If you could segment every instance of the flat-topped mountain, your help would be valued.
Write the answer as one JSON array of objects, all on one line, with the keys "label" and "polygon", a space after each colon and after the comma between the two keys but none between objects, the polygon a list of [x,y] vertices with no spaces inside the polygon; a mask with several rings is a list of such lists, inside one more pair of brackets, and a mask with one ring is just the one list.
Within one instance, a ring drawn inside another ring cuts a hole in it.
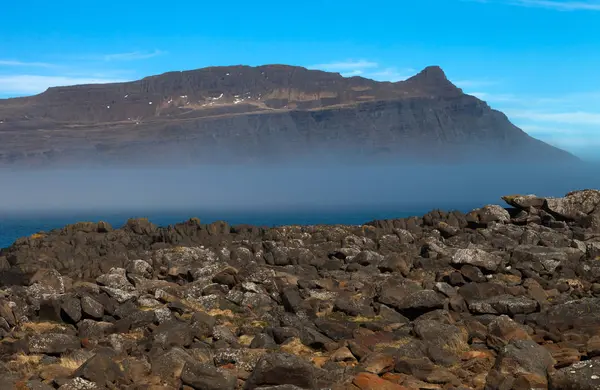
[{"label": "flat-topped mountain", "polygon": [[0,100],[0,162],[93,161],[217,161],[303,158],[307,156],[340,156],[413,160],[460,159],[477,152],[491,158],[573,160],[574,156],[533,139],[510,123],[502,113],[492,110],[485,102],[464,93],[449,81],[440,67],[428,67],[408,80],[395,83],[375,81],[360,77],[345,78],[339,74],[285,65],[268,65],[258,67],[240,66],[214,67],[182,72],[171,72],[131,82],[51,88],[37,96]]}]

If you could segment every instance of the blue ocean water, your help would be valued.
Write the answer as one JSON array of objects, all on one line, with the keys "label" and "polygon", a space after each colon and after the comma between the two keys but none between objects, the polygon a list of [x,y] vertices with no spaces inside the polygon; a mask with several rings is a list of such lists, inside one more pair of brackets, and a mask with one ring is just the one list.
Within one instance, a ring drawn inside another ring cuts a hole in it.
[{"label": "blue ocean water", "polygon": [[247,224],[266,227],[292,225],[340,224],[357,225],[378,219],[402,218],[427,213],[427,209],[409,211],[391,207],[384,208],[363,208],[336,210],[297,210],[275,211],[237,211],[233,212],[215,211],[148,211],[79,212],[25,213],[12,213],[8,215],[0,215],[0,248],[8,247],[18,238],[40,232],[64,227],[65,225],[83,221],[108,221],[115,229],[121,226],[130,218],[138,218],[143,217],[160,226],[166,226],[185,221],[193,217],[200,218],[202,223],[210,223],[216,221],[226,221],[232,225]]}]

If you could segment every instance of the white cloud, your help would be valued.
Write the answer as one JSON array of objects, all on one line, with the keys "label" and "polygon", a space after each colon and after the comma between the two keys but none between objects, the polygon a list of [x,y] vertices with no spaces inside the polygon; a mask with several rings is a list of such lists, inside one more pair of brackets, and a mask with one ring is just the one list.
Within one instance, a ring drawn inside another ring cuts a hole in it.
[{"label": "white cloud", "polygon": [[28,62],[16,60],[12,60],[0,59],[0,66],[23,67],[35,67],[52,68],[56,67],[56,65],[48,63],[42,62]]},{"label": "white cloud", "polygon": [[515,6],[528,7],[543,8],[552,9],[560,11],[600,11],[600,0],[462,0],[467,1],[483,3],[501,3]]},{"label": "white cloud", "polygon": [[555,0],[513,0],[509,3],[516,5],[530,7],[538,7],[549,8],[564,11],[587,10],[600,11],[600,1],[596,0],[580,1],[575,1],[567,0],[563,1]]},{"label": "white cloud", "polygon": [[395,68],[387,68],[380,71],[372,72],[368,73],[368,77],[376,80],[385,81],[389,81],[393,82],[402,81],[407,79],[416,73],[415,69],[409,68],[399,71]]},{"label": "white cloud", "polygon": [[159,56],[166,53],[160,50],[159,50],[155,50],[151,52],[136,51],[124,53],[120,53],[108,54],[102,56],[103,61],[127,61],[147,59]]},{"label": "white cloud", "polygon": [[335,72],[338,71],[353,71],[379,67],[379,63],[365,60],[349,60],[347,61],[319,64],[307,67],[309,68],[318,69]]},{"label": "white cloud", "polygon": [[340,74],[344,77],[350,77],[359,76],[363,74],[363,71],[361,70],[353,70],[353,71],[342,73]]},{"label": "white cloud", "polygon": [[50,87],[61,86],[68,86],[86,84],[92,84],[118,82],[122,82],[127,80],[87,77],[48,76],[36,75],[0,75],[0,94],[5,95],[27,95],[41,93]]},{"label": "white cloud", "polygon": [[361,76],[367,78],[379,81],[388,81],[395,82],[404,80],[410,77],[416,73],[416,70],[412,68],[408,68],[398,69],[394,67],[382,67],[378,62],[361,59],[363,60],[352,60],[326,63],[309,66],[306,68],[313,69],[318,69],[331,72],[339,72],[342,76],[347,77]]}]

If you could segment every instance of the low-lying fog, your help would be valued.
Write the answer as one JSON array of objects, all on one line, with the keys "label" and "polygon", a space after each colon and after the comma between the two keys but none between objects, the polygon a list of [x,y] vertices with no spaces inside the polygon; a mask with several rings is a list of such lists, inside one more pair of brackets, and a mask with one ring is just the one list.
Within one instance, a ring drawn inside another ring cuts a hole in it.
[{"label": "low-lying fog", "polygon": [[445,209],[460,209],[476,207],[489,203],[502,203],[500,196],[515,193],[527,194],[534,193],[543,196],[561,196],[572,190],[600,187],[600,171],[597,166],[586,164],[569,165],[479,164],[443,166],[439,165],[322,165],[305,163],[290,165],[209,166],[154,168],[68,168],[39,170],[11,169],[0,170],[0,215],[36,212],[91,211],[95,212],[151,210],[172,211],[198,210],[225,211],[321,210],[346,208],[395,206],[415,210],[438,208]]}]

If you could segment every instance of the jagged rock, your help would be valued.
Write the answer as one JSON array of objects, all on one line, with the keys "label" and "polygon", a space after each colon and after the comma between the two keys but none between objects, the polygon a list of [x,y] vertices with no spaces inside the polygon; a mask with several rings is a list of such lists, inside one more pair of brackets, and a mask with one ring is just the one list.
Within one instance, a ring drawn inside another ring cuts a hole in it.
[{"label": "jagged rock", "polygon": [[471,301],[468,305],[470,311],[475,314],[507,314],[513,316],[520,314],[529,314],[535,312],[538,308],[538,303],[534,300],[524,297],[517,297],[505,294],[496,296],[483,300],[477,300]]},{"label": "jagged rock", "polygon": [[529,211],[532,209],[538,209],[543,206],[545,201],[544,198],[538,197],[534,195],[513,195],[509,196],[503,196],[502,199],[510,205],[517,208],[522,210]]},{"label": "jagged rock", "polygon": [[193,364],[191,365],[197,364],[197,360],[184,349],[178,347],[174,347],[164,353],[157,354],[151,357],[151,373],[170,383],[179,379],[184,367],[187,363]]},{"label": "jagged rock", "polygon": [[236,387],[236,377],[221,371],[214,367],[206,364],[196,364],[186,363],[183,368],[181,375],[181,379],[183,383],[195,389],[204,390],[234,390]]},{"label": "jagged rock", "polygon": [[59,387],[59,390],[98,390],[102,388],[95,383],[81,378],[74,378],[67,381]]},{"label": "jagged rock", "polygon": [[394,356],[389,355],[381,353],[372,353],[363,358],[361,362],[361,366],[366,372],[379,375],[383,374],[387,372],[391,372],[394,368],[395,360]]},{"label": "jagged rock", "polygon": [[395,366],[395,371],[399,373],[410,375],[422,381],[430,383],[443,384],[447,383],[456,385],[461,382],[455,376],[445,369],[436,366],[427,358],[420,358],[398,357]]},{"label": "jagged rock", "polygon": [[101,275],[95,280],[99,285],[108,287],[113,289],[127,291],[131,291],[135,289],[133,285],[128,281],[126,274],[126,270],[121,268],[112,268],[108,274]]},{"label": "jagged rock", "polygon": [[595,390],[600,388],[600,364],[593,360],[591,361],[586,361],[578,362],[570,366],[560,369],[550,376],[549,385],[549,389],[554,390]]},{"label": "jagged rock", "polygon": [[74,297],[67,297],[62,300],[61,309],[73,323],[79,322],[82,316],[82,309],[81,305],[80,300]]},{"label": "jagged rock", "polygon": [[[4,319],[5,320],[8,327],[14,327],[17,323],[17,318],[16,318],[12,309],[10,303],[3,300],[0,300],[0,317]],[[5,329],[8,330],[10,329]]]},{"label": "jagged rock", "polygon": [[103,386],[107,386],[116,382],[124,376],[119,366],[114,361],[111,355],[104,353],[98,353],[85,362],[74,374],[75,377],[80,377]]},{"label": "jagged rock", "polygon": [[263,357],[258,362],[251,375],[245,383],[244,388],[248,390],[267,385],[294,385],[304,389],[317,389],[316,384],[315,369],[312,365],[298,357],[287,353],[274,353]]},{"label": "jagged rock", "polygon": [[51,269],[40,269],[30,278],[30,285],[39,284],[48,288],[52,291],[57,294],[64,293],[65,288],[62,276],[60,274],[57,270]]},{"label": "jagged rock", "polygon": [[496,271],[498,267],[502,262],[502,258],[480,249],[458,249],[452,258],[452,263],[460,265],[469,264],[483,269],[489,271]]},{"label": "jagged rock", "polygon": [[85,319],[78,324],[78,334],[80,338],[85,339],[98,339],[102,338],[106,335],[116,330],[114,324],[109,322],[99,322],[88,319]]},{"label": "jagged rock", "polygon": [[487,225],[492,222],[498,222],[505,223],[510,221],[510,215],[507,210],[497,205],[487,205],[480,209],[474,210],[466,216],[467,222],[472,222],[476,224],[480,224]]},{"label": "jagged rock", "polygon": [[525,329],[514,321],[509,317],[505,315],[494,318],[487,326],[487,345],[496,350],[500,350],[511,342],[519,340],[531,340],[531,338]]},{"label": "jagged rock", "polygon": [[492,389],[515,388],[548,388],[548,383],[547,379],[549,373],[552,372],[554,361],[551,355],[544,347],[540,346],[531,340],[517,340],[511,342],[501,349],[493,369],[489,374],[487,378],[486,388]]},{"label": "jagged rock", "polygon": [[153,273],[153,269],[151,265],[147,262],[141,259],[137,259],[132,261],[128,263],[126,270],[128,274],[138,275],[145,278],[151,278]]},{"label": "jagged rock", "polygon": [[187,347],[191,345],[193,340],[193,336],[192,331],[187,323],[175,320],[161,323],[154,331],[153,334],[154,343],[161,346],[164,349],[174,346],[181,347]]},{"label": "jagged rock", "polygon": [[406,390],[406,388],[402,386],[386,380],[381,378],[375,374],[369,373],[360,373],[355,376],[352,382],[358,389],[363,390]]},{"label": "jagged rock", "polygon": [[28,349],[30,353],[45,354],[60,354],[70,350],[74,350],[81,347],[80,340],[76,337],[70,335],[58,333],[48,333],[31,336],[28,342]]},{"label": "jagged rock", "polygon": [[104,314],[104,309],[103,305],[95,300],[89,296],[83,296],[80,301],[81,310],[83,315],[91,317],[95,319],[101,319]]},{"label": "jagged rock", "polygon": [[561,198],[549,198],[545,199],[545,206],[550,212],[568,220],[576,220],[588,215],[595,211],[600,204],[600,191],[596,190],[585,190],[581,191],[574,191]]},{"label": "jagged rock", "polygon": [[255,349],[274,349],[277,347],[277,343],[275,341],[271,336],[267,334],[262,333],[257,335],[253,338],[253,339],[249,347]]}]

